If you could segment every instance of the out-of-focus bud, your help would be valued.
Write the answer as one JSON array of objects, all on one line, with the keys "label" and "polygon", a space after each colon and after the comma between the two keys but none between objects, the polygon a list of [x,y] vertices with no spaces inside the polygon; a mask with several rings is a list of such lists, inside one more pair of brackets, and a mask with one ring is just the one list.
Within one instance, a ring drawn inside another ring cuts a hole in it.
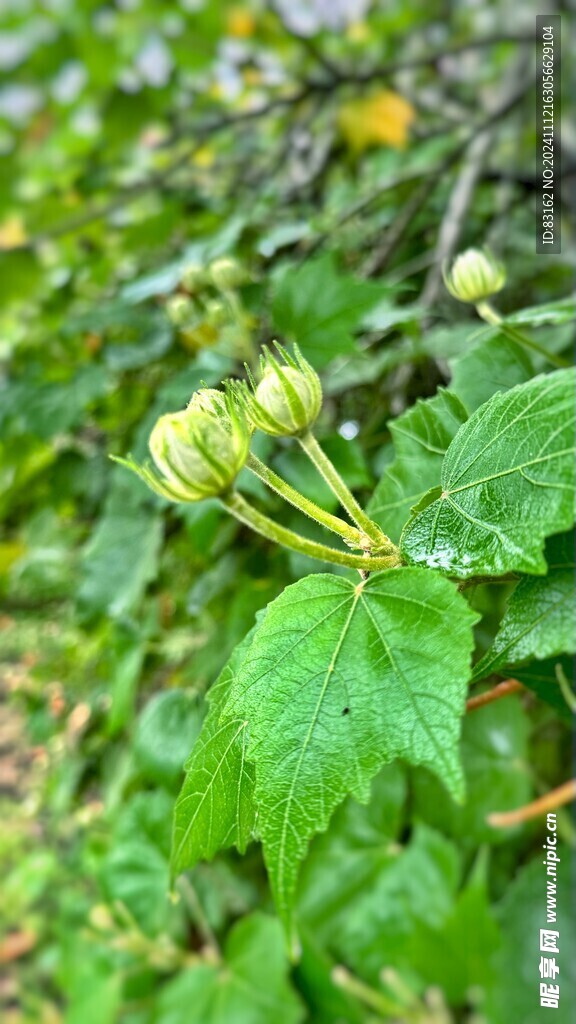
[{"label": "out-of-focus bud", "polygon": [[295,359],[281,346],[275,345],[283,362],[279,362],[267,349],[260,362],[261,379],[258,384],[249,373],[252,392],[246,385],[237,391],[251,425],[273,436],[297,435],[305,432],[317,419],[322,403],[322,393],[320,379],[312,367],[302,356],[297,346],[294,346]]},{"label": "out-of-focus bud", "polygon": [[484,301],[501,290],[506,282],[506,273],[504,265],[487,249],[469,249],[456,257],[452,264],[443,268],[443,274],[445,286],[452,296],[460,301],[474,304]]},{"label": "out-of-focus bud", "polygon": [[207,323],[214,328],[220,328],[230,319],[228,310],[223,302],[216,299],[206,303],[205,308],[205,318]]},{"label": "out-of-focus bud", "polygon": [[160,417],[151,433],[149,445],[154,465],[139,465],[132,459],[114,459],[137,473],[155,492],[168,499],[180,502],[193,502],[220,495],[226,492],[245,463],[249,451],[250,433],[243,415],[228,396],[224,396],[224,415],[220,416],[216,410],[216,404],[209,405],[210,399],[205,397],[206,409],[199,400],[185,410]]},{"label": "out-of-focus bud", "polygon": [[180,281],[182,286],[188,291],[193,293],[202,289],[207,284],[205,268],[198,264],[189,264],[182,269]]},{"label": "out-of-focus bud", "polygon": [[208,268],[208,274],[210,281],[216,289],[223,291],[228,291],[242,285],[246,280],[246,274],[236,259],[228,257],[223,257],[213,261]]},{"label": "out-of-focus bud", "polygon": [[177,327],[182,327],[188,325],[194,320],[196,313],[196,309],[195,305],[189,297],[180,294],[176,294],[169,297],[165,304],[166,313],[171,323]]}]

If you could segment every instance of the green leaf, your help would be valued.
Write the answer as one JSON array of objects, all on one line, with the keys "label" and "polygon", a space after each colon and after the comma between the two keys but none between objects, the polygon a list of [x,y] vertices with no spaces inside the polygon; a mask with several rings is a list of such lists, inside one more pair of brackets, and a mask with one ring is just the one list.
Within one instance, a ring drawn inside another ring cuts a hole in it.
[{"label": "green leaf", "polygon": [[506,811],[528,803],[533,795],[528,749],[530,723],[520,698],[516,696],[479,708],[464,718],[462,732],[461,753],[466,783],[466,801],[460,806],[450,800],[436,777],[426,770],[417,769],[411,773],[413,812],[418,818],[455,840],[470,854],[481,844],[499,845],[510,842],[510,833],[506,830],[491,828],[486,821],[487,815],[496,810]]},{"label": "green leaf", "polygon": [[[556,922],[547,924],[547,882],[553,880],[542,863],[544,851],[540,847],[537,856],[519,872],[508,888],[503,899],[497,907],[497,915],[503,935],[503,947],[494,953],[494,964],[497,975],[496,985],[488,992],[486,1015],[491,1024],[510,1024],[515,1021],[536,1024],[548,1019],[547,1014],[558,1024],[571,1024],[576,990],[576,925],[573,910],[573,854],[570,848],[559,844],[557,849],[560,859],[556,879]],[[558,1009],[541,1009],[539,1005],[539,986],[541,982],[560,985],[560,996]],[[559,954],[540,952],[540,929],[553,929],[559,932]],[[539,965],[541,956],[555,958],[560,970],[555,980],[540,978]],[[543,844],[551,833],[547,832],[544,817],[538,832],[538,843]]]},{"label": "green leaf", "polygon": [[[352,886],[357,858],[349,859],[356,850],[356,839],[338,827],[332,841],[340,847],[339,860],[330,862],[328,878],[321,854],[312,849],[310,871],[307,864],[304,870],[306,885],[303,892],[302,913],[303,927],[313,932],[338,960],[372,983],[377,983],[383,966],[410,967],[410,946],[419,928],[441,929],[454,906],[460,875],[460,857],[455,844],[424,824],[417,822],[406,845],[392,844],[384,836],[372,852],[373,870],[354,890]],[[327,896],[326,907],[312,895],[315,885]],[[344,875],[346,886],[343,899],[338,901],[338,894]]]},{"label": "green leaf", "polygon": [[[350,797],[337,809],[326,832],[316,837],[312,843],[310,853],[303,867],[298,889],[298,917],[309,926],[317,936],[320,932],[326,937],[342,923],[354,901],[377,885],[381,873],[398,855],[397,839],[406,793],[406,773],[397,762],[385,766],[372,781],[370,802],[362,805]],[[345,860],[348,870],[342,873],[341,866]]]},{"label": "green leaf", "polygon": [[273,325],[287,341],[296,341],[305,355],[318,367],[323,367],[337,355],[354,351],[355,347],[353,333],[359,326],[364,314],[376,304],[382,293],[381,286],[338,272],[333,257],[327,256],[309,262],[296,269],[291,268],[286,271],[275,293],[272,304]]},{"label": "green leaf", "polygon": [[398,540],[412,508],[427,491],[439,482],[443,458],[447,449],[460,427],[467,420],[467,413],[459,398],[449,391],[441,389],[433,398],[419,401],[399,417],[388,424],[393,439],[396,456],[391,465],[387,467],[369,503],[367,511],[394,541]]},{"label": "green leaf", "polygon": [[564,653],[576,653],[576,619],[574,609],[574,536],[571,532],[549,540],[546,546],[546,556],[549,567],[548,574],[544,577],[522,579],[511,596],[497,634],[490,648],[474,668],[473,680],[480,680],[493,673],[502,671],[504,667],[511,670],[532,658],[540,660]]},{"label": "green leaf", "polygon": [[574,369],[539,376],[502,394],[497,394],[476,412],[458,432],[444,459],[441,476],[442,494],[406,524],[401,540],[401,551],[408,562],[440,569],[453,576],[464,578],[481,575],[500,575],[513,571],[542,574],[547,570],[542,546],[547,536],[570,528],[573,522],[574,462]]},{"label": "green leaf", "polygon": [[270,606],[232,686],[224,718],[239,717],[250,722],[249,757],[255,761],[259,827],[276,904],[290,934],[293,930],[292,907],[299,866],[312,835],[325,829],[336,806],[350,793],[365,801],[369,795],[369,781],[382,765],[400,757],[414,764],[426,764],[438,773],[457,799],[464,795],[458,752],[459,720],[463,710],[475,616],[459,594],[441,577],[419,570],[404,568],[377,575],[358,585],[330,574],[310,576],[289,587]]},{"label": "green leaf", "polygon": [[201,965],[182,971],[161,990],[152,1024],[223,1024],[290,1024],[299,1024],[304,1015],[304,1009],[288,982],[288,967],[279,922],[256,912],[236,924],[229,934],[224,951],[224,961],[218,965]]},{"label": "green leaf", "polygon": [[83,563],[83,576],[78,595],[79,606],[86,615],[107,614],[115,618],[120,618],[134,611],[138,606],[148,584],[156,575],[163,530],[161,517],[157,509],[146,507],[128,507],[124,511],[105,511],[85,549]]},{"label": "green leaf", "polygon": [[29,433],[38,438],[47,439],[70,430],[86,415],[86,410],[110,389],[110,381],[104,369],[97,365],[82,366],[68,379],[47,382],[38,378],[37,374],[33,369],[27,376],[13,382],[3,390],[0,411],[0,426],[7,431],[8,435]]},{"label": "green leaf", "polygon": [[560,717],[572,727],[574,723],[574,714],[568,704],[560,686],[559,673],[563,673],[564,677],[569,681],[569,690],[574,694],[574,684],[570,685],[570,681],[576,679],[576,658],[567,656],[558,656],[542,661],[533,661],[527,666],[514,668],[514,677],[536,694],[538,698],[553,707]]},{"label": "green leaf", "polygon": [[221,714],[233,682],[251,645],[253,630],[236,649],[208,694],[209,710],[191,754],[185,765],[186,777],[175,806],[172,852],[172,871],[174,876],[203,859],[210,859],[220,850],[234,845],[243,853],[252,836],[256,820],[254,797],[254,768],[246,759],[248,724],[242,715],[221,723]]},{"label": "green leaf", "polygon": [[573,323],[576,319],[576,301],[573,296],[557,301],[523,309],[516,312],[506,317],[506,322],[513,324],[554,324]]},{"label": "green leaf", "polygon": [[461,400],[470,414],[482,405],[497,392],[504,391],[527,381],[533,376],[534,370],[531,360],[523,347],[500,333],[467,350],[456,358],[449,360],[451,375],[450,388]]},{"label": "green leaf", "polygon": [[202,717],[197,695],[178,689],[156,694],[148,703],[139,716],[134,735],[134,755],[141,772],[147,780],[171,787],[180,780],[187,756],[200,731]]},{"label": "green leaf", "polygon": [[415,929],[406,949],[407,958],[410,969],[416,970],[426,984],[440,987],[450,1005],[461,1005],[465,1003],[474,985],[486,990],[492,983],[495,975],[493,961],[501,942],[500,932],[489,899],[486,875],[486,857],[475,866],[472,877],[460,894],[452,910],[441,926],[432,927],[424,922]]},{"label": "green leaf", "polygon": [[142,792],[136,795],[123,810],[115,829],[113,843],[102,865],[102,883],[109,901],[122,903],[146,933],[154,934],[165,928],[170,917],[182,912],[169,901],[169,829],[172,801],[164,791],[158,791],[151,793]]},{"label": "green leaf", "polygon": [[391,328],[410,323],[418,322],[424,317],[425,309],[416,305],[409,305],[401,306],[397,305],[389,298],[384,298],[363,318],[362,325],[364,330],[377,332],[390,330]]}]

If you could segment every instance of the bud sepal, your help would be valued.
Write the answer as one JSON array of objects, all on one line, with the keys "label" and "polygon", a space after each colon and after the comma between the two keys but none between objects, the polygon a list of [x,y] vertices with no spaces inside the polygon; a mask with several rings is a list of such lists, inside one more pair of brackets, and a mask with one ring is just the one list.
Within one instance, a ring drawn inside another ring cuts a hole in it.
[{"label": "bud sepal", "polygon": [[150,435],[149,446],[153,463],[138,464],[130,456],[126,459],[114,459],[137,474],[154,492],[170,500],[180,502],[193,502],[221,495],[229,491],[234,480],[244,465],[249,451],[250,433],[241,411],[236,408],[229,395],[222,395],[223,404],[219,412],[213,411],[218,408],[215,399],[204,395],[202,401],[192,401],[186,410],[167,414],[159,418]]},{"label": "bud sepal", "polygon": [[272,436],[297,436],[307,431],[316,421],[322,405],[322,391],[319,377],[311,366],[302,356],[298,346],[294,346],[295,359],[281,346],[275,343],[281,362],[267,349],[260,360],[261,379],[258,384],[247,366],[247,371],[251,389],[246,385],[238,385],[236,393],[250,423],[255,427]]}]

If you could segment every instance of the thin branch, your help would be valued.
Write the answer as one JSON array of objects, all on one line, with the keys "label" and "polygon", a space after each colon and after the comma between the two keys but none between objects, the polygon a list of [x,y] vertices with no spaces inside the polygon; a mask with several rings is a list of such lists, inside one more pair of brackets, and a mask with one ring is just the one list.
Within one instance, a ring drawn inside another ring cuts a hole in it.
[{"label": "thin branch", "polygon": [[505,828],[520,824],[565,805],[576,799],[576,779],[572,779],[532,802],[515,810],[504,812],[494,812],[488,815],[486,820],[489,825],[496,828]]},{"label": "thin branch", "polygon": [[429,306],[434,304],[442,282],[442,265],[453,253],[460,237],[464,221],[472,200],[476,185],[480,177],[483,164],[487,156],[494,134],[494,126],[476,135],[471,141],[463,164],[450,197],[439,231],[434,260],[427,275],[419,301],[422,306]]},{"label": "thin branch", "polygon": [[490,690],[478,695],[469,698],[466,703],[466,711],[471,712],[486,705],[515,693],[523,691],[524,687],[518,680],[512,679],[508,679],[498,684]]},{"label": "thin branch", "polygon": [[362,73],[338,71],[338,77],[330,75],[329,79],[311,79],[295,91],[278,95],[251,109],[218,116],[197,125],[182,125],[157,148],[167,148],[187,134],[194,134],[195,143],[161,172],[156,173],[141,181],[125,187],[111,200],[93,208],[80,216],[62,222],[46,229],[9,251],[29,250],[42,241],[63,236],[80,229],[95,221],[107,216],[131,202],[140,195],[165,184],[176,170],[187,163],[208,138],[228,128],[234,128],[267,116],[277,110],[298,105],[314,94],[326,94],[344,85],[363,85],[404,71],[433,65],[447,58],[456,56],[467,51],[506,43],[522,45],[532,42],[532,37],[520,35],[502,35],[485,37],[403,61],[386,63]]}]

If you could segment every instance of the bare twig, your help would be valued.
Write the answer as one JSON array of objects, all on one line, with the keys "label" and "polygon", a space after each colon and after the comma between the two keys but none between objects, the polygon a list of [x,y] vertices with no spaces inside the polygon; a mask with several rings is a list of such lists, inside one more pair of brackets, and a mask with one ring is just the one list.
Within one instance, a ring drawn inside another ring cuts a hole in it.
[{"label": "bare twig", "polygon": [[496,828],[510,827],[524,822],[556,809],[576,799],[576,779],[572,779],[529,804],[512,811],[504,812],[494,812],[488,815],[486,820],[489,825]]},{"label": "bare twig", "polygon": [[329,76],[321,79],[312,79],[306,82],[298,90],[277,95],[250,109],[226,114],[222,114],[195,125],[182,125],[160,144],[159,148],[166,148],[188,135],[194,135],[194,143],[165,168],[140,181],[121,189],[114,198],[105,203],[93,207],[82,214],[45,229],[12,250],[30,250],[43,241],[64,236],[105,217],[130,203],[139,196],[155,188],[164,186],[176,171],[186,164],[207,139],[228,128],[236,128],[285,108],[298,105],[313,95],[330,93],[336,88],[348,85],[364,85],[376,80],[388,78],[402,71],[432,66],[445,59],[467,51],[507,43],[521,45],[531,42],[531,37],[520,35],[500,35],[476,39],[439,51],[431,52],[403,61],[386,63],[365,72],[354,72],[341,70],[331,65]]},{"label": "bare twig", "polygon": [[476,134],[471,141],[463,164],[450,197],[447,208],[440,227],[434,259],[426,278],[419,302],[422,306],[431,306],[435,301],[442,282],[442,265],[453,253],[461,233],[463,223],[471,203],[475,187],[480,176],[483,164],[489,150],[494,134],[494,126]]},{"label": "bare twig", "polygon": [[[525,59],[523,55],[510,71],[508,88],[505,92],[504,101],[490,108],[484,124],[471,133],[465,146],[466,158],[457,179],[440,226],[434,260],[427,275],[419,301],[421,305],[429,307],[434,303],[442,282],[442,265],[453,253],[458,243],[466,215],[471,203],[475,188],[482,171],[483,165],[501,120],[524,96],[534,80],[532,71],[527,79],[524,73]],[[519,76],[523,80],[520,89],[517,84]]]},{"label": "bare twig", "polygon": [[467,700],[466,705],[466,711],[471,712],[490,703],[501,699],[515,693],[521,692],[524,688],[518,680],[514,679],[508,679],[498,684],[490,690],[472,697]]}]

